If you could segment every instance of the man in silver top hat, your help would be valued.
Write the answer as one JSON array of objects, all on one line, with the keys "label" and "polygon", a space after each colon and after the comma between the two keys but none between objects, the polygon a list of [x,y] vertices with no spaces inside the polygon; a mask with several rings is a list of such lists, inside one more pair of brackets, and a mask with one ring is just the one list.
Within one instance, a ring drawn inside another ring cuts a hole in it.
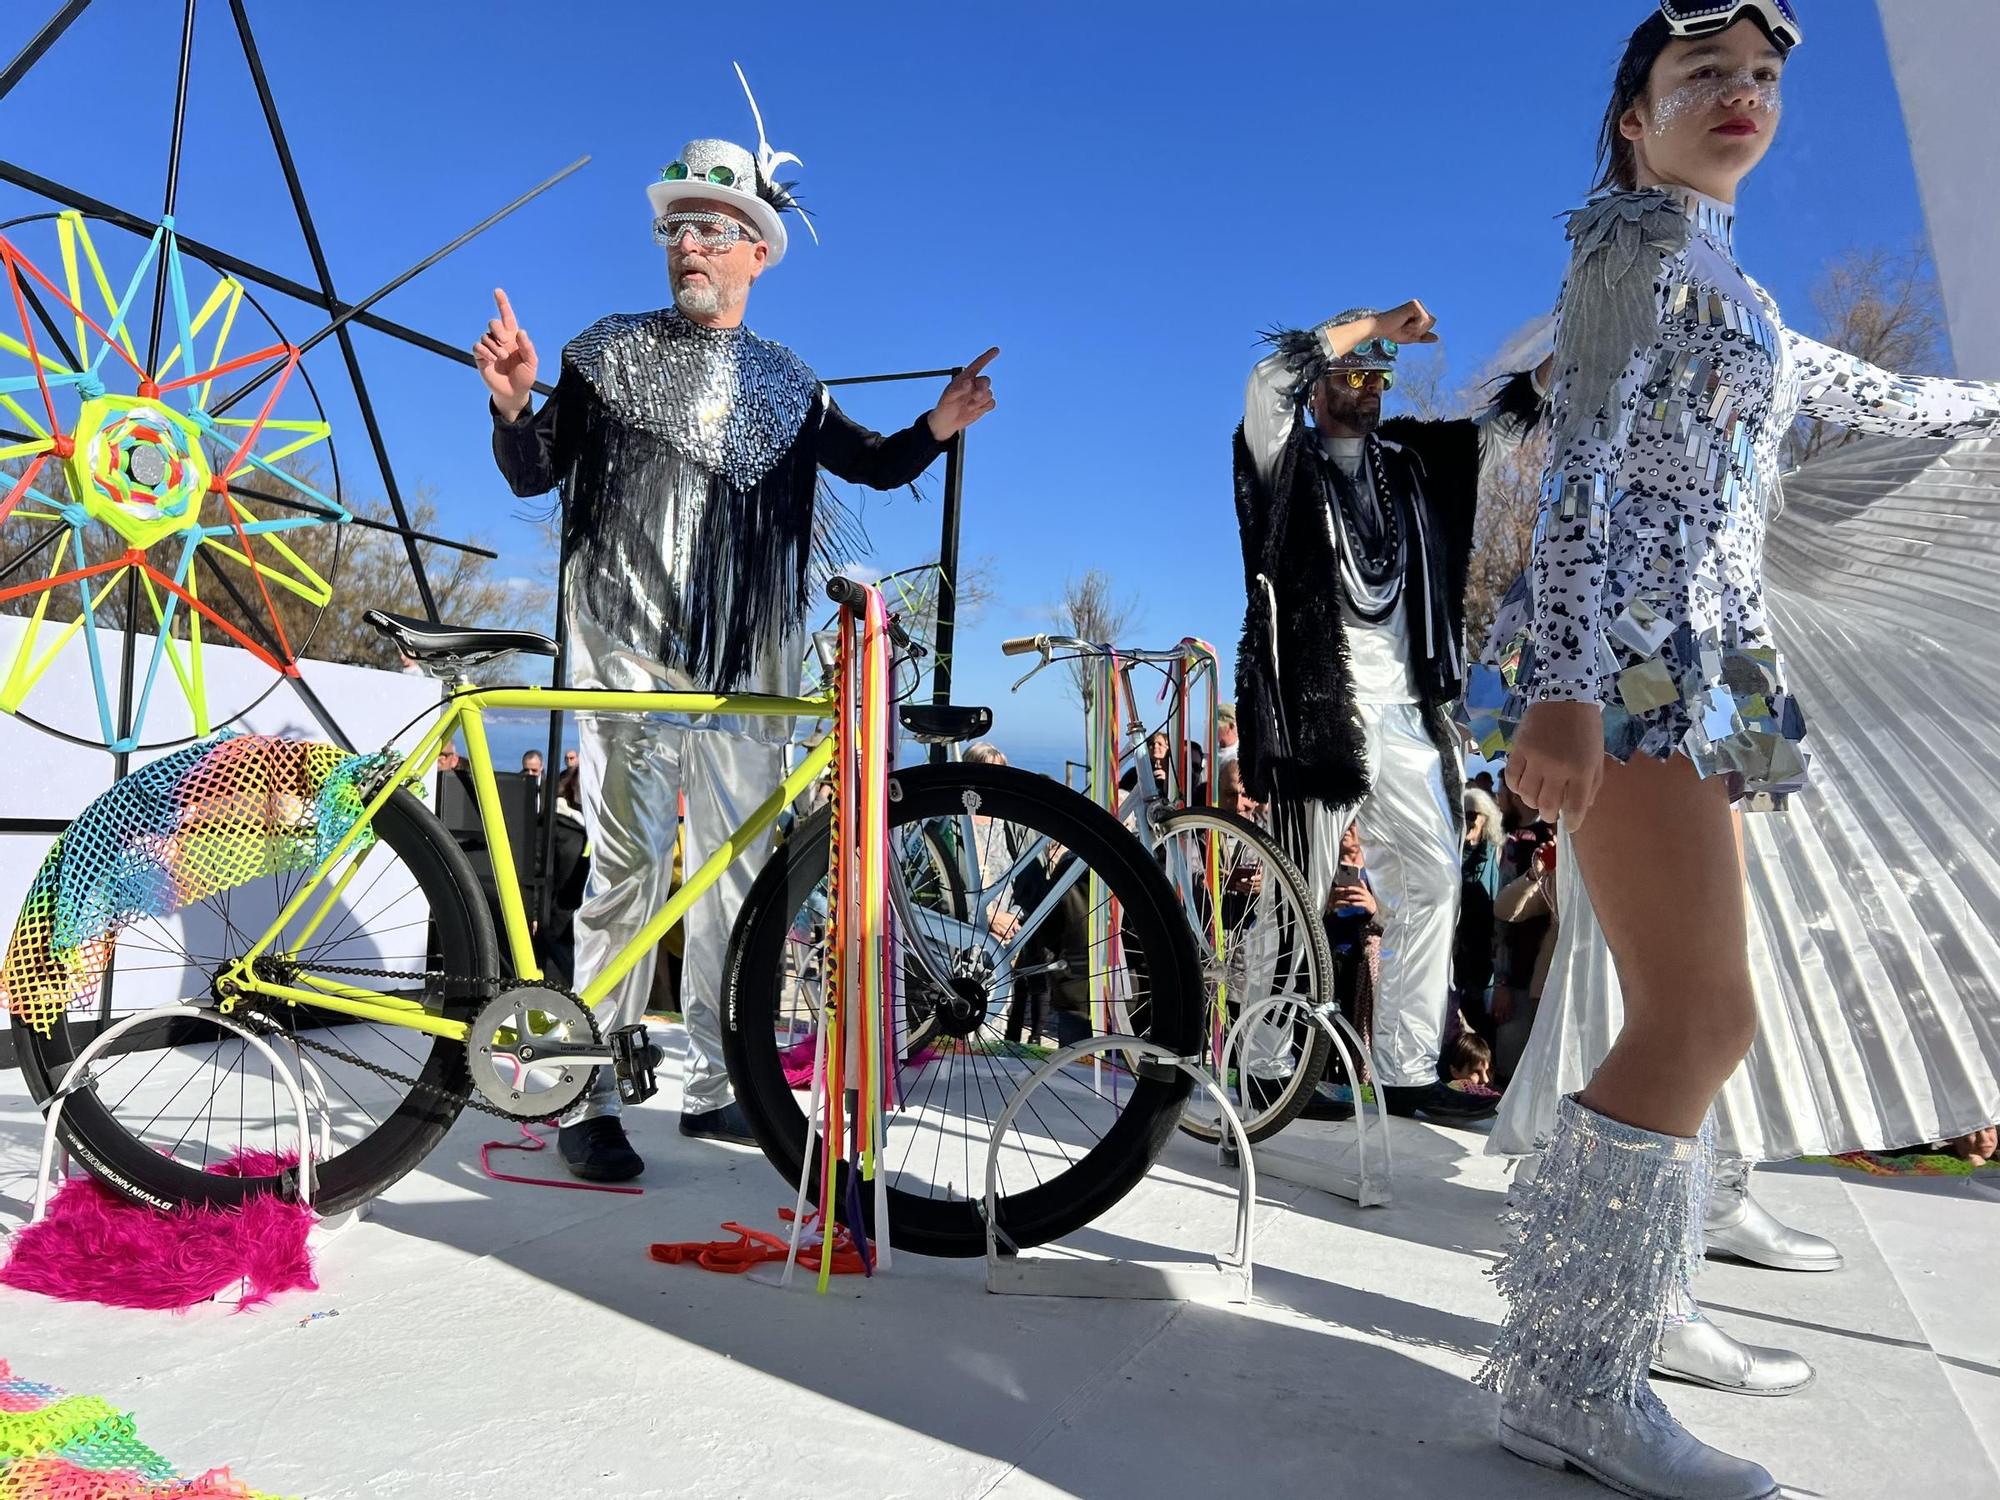
[{"label": "man in silver top hat", "polygon": [[[1382,406],[1403,344],[1436,342],[1435,319],[1413,300],[1387,313],[1357,308],[1310,329],[1270,334],[1275,351],[1253,368],[1235,448],[1236,497],[1249,606],[1238,658],[1237,711],[1244,781],[1252,797],[1272,803],[1276,826],[1309,876],[1317,904],[1339,903],[1340,837],[1359,818],[1384,934],[1373,1038],[1374,1080],[1395,1112],[1458,1120],[1491,1113],[1491,1102],[1445,1086],[1437,1068],[1450,1017],[1450,973],[1460,876],[1461,742],[1451,714],[1464,678],[1463,604],[1482,445],[1517,440],[1540,411],[1529,376],[1515,377],[1481,421],[1382,424]],[[1280,1078],[1288,1068],[1276,1026],[1249,1053],[1251,1080]]]},{"label": "man in silver top hat", "polygon": [[[793,198],[772,171],[790,157],[716,140],[691,141],[648,189],[655,241],[664,247],[674,305],[654,312],[606,316],[565,347],[554,397],[531,410],[537,353],[503,293],[474,355],[491,396],[496,462],[518,496],[561,490],[572,686],[797,693],[816,543],[826,543],[827,517],[814,515],[819,469],[882,490],[912,483],[955,435],[994,408],[985,352],[907,429],[885,437],[849,421],[802,359],[742,326],[752,285],[785,257]],[[581,715],[581,784],[593,858],[587,898],[576,916],[576,984],[586,984],[666,901],[681,798],[686,797],[684,869],[695,870],[779,782],[786,722],[707,719],[691,724]],[[689,1039],[680,1130],[685,1134],[752,1144],[722,1063],[719,999],[729,927],[761,860],[741,857],[686,917],[681,1001]],[[570,1171],[586,1180],[623,1181],[644,1169],[621,1124],[609,1076],[559,1142]],[[607,1026],[635,1023],[643,1014],[655,967],[648,954],[605,1003]]]}]

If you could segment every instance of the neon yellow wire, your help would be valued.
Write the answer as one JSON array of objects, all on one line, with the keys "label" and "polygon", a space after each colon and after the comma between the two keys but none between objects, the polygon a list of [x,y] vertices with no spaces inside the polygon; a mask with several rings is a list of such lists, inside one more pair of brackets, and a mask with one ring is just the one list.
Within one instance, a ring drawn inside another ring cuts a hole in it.
[{"label": "neon yellow wire", "polygon": [[[118,298],[112,288],[98,256],[86,222],[76,211],[69,211],[66,216],[75,218],[78,237],[92,271],[95,282],[107,309],[107,318],[116,320],[119,305]],[[138,366],[136,350],[130,336],[129,328],[121,324],[118,331],[120,343],[134,366]]]},{"label": "neon yellow wire", "polygon": [[0,394],[0,404],[31,431],[41,438],[49,438],[50,434],[9,394]]}]

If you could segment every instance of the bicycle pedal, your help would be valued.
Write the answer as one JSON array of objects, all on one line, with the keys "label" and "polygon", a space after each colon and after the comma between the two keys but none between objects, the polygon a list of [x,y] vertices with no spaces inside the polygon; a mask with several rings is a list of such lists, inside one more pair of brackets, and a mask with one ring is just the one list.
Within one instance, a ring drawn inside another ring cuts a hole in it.
[{"label": "bicycle pedal", "polygon": [[621,1102],[627,1104],[643,1103],[657,1092],[657,1067],[664,1057],[664,1049],[650,1042],[645,1024],[636,1023],[611,1030],[606,1039],[610,1049],[614,1073]]}]

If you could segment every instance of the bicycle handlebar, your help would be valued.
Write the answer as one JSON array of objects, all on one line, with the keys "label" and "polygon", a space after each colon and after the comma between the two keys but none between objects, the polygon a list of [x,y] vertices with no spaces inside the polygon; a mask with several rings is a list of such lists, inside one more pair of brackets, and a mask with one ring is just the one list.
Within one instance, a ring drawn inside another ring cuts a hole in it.
[{"label": "bicycle handlebar", "polygon": [[1158,650],[1130,649],[1064,636],[1041,635],[1033,637],[1014,638],[1002,644],[1002,651],[1009,655],[1022,654],[1026,651],[1039,650],[1044,654],[1067,653],[1097,656],[1116,655],[1122,663],[1167,665],[1181,661],[1188,653],[1184,646]]},{"label": "bicycle handlebar", "polygon": [[[837,575],[827,580],[826,593],[831,602],[843,608],[858,610],[863,607],[867,591],[865,586],[853,580]],[[886,615],[887,632],[897,646],[915,654],[921,654],[921,648],[917,647],[894,615]]]}]

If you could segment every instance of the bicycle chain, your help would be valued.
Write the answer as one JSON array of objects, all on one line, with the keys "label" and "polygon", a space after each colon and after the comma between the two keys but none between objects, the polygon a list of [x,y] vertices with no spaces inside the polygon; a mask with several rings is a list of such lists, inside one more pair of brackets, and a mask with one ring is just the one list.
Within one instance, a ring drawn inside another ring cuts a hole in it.
[{"label": "bicycle chain", "polygon": [[[241,1015],[265,1036],[279,1035],[299,1046],[344,1061],[386,1081],[401,1084],[417,1092],[519,1124],[519,1118],[491,1104],[469,1087],[464,1094],[404,1075],[330,1043],[305,1037],[296,1031],[287,1031],[272,1018],[260,1011],[246,1008]],[[459,982],[485,989],[489,982],[431,971],[420,974],[348,965],[313,964],[314,972],[337,973],[384,978],[434,980],[446,984]],[[575,1000],[579,998],[569,992],[536,980],[499,981],[494,994],[525,988],[553,989]]]}]

